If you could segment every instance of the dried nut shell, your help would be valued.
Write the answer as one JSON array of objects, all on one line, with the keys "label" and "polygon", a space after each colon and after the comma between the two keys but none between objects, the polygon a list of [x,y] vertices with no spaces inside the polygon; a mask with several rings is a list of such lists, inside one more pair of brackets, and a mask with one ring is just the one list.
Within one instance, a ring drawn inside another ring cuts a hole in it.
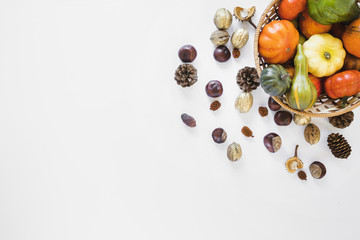
[{"label": "dried nut shell", "polygon": [[311,117],[307,116],[300,115],[298,114],[294,114],[294,118],[293,119],[295,123],[295,124],[303,126],[309,124],[311,121]]},{"label": "dried nut shell", "polygon": [[245,113],[249,112],[253,104],[253,95],[249,92],[242,92],[238,98],[237,98],[235,102],[235,106],[236,110],[237,110],[241,113]]},{"label": "dried nut shell", "polygon": [[253,7],[252,7],[248,9],[240,7],[235,7],[234,10],[234,14],[236,18],[242,21],[247,21],[255,14],[256,8],[254,5]]},{"label": "dried nut shell", "polygon": [[238,48],[239,49],[243,47],[247,42],[249,37],[249,34],[247,30],[243,28],[240,28],[234,32],[231,38],[231,42],[234,48]]},{"label": "dried nut shell", "polygon": [[299,169],[302,169],[303,167],[303,162],[298,158],[297,153],[297,152],[299,145],[296,145],[294,157],[288,159],[285,165],[286,165],[286,169],[291,173],[295,172]]},{"label": "dried nut shell", "polygon": [[231,26],[232,22],[232,17],[231,12],[224,8],[220,8],[222,9],[218,9],[214,17],[214,23],[219,30],[225,30],[229,28]]},{"label": "dried nut shell", "polygon": [[322,162],[314,161],[309,167],[311,175],[316,179],[320,179],[324,177],[326,173],[326,169],[324,165],[324,164],[320,163]]},{"label": "dried nut shell", "polygon": [[213,44],[217,46],[224,45],[227,43],[230,37],[230,36],[227,31],[223,30],[216,30],[211,34],[210,39]]},{"label": "dried nut shell", "polygon": [[281,147],[282,143],[282,141],[279,135],[275,133],[270,133],[266,135],[263,140],[264,144],[268,151],[269,151],[273,153],[277,152]]},{"label": "dried nut shell", "polygon": [[317,143],[318,141],[319,143],[320,135],[320,129],[314,124],[308,124],[305,129],[304,132],[304,136],[306,141],[312,145]]},{"label": "dried nut shell", "polygon": [[286,163],[286,167],[288,171],[292,173],[297,171],[299,169],[303,168],[303,162],[297,157],[293,157],[289,159],[288,159]]},{"label": "dried nut shell", "polygon": [[242,151],[241,147],[238,143],[234,142],[228,146],[227,152],[227,156],[230,161],[236,161],[240,159],[242,155]]}]

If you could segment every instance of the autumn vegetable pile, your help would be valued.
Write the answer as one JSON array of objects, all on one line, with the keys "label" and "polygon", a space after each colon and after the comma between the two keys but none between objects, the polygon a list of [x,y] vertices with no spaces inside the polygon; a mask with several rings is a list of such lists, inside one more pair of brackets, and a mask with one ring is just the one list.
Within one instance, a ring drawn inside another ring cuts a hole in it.
[{"label": "autumn vegetable pile", "polygon": [[346,106],[346,99],[360,92],[360,15],[360,9],[357,0],[282,0],[278,8],[279,20],[274,20],[264,26],[259,35],[258,48],[260,54],[267,64],[261,73],[260,82],[265,92],[272,96],[283,97],[291,108],[302,111],[311,108],[316,102],[318,97],[325,95],[332,99],[343,99],[342,103]]}]

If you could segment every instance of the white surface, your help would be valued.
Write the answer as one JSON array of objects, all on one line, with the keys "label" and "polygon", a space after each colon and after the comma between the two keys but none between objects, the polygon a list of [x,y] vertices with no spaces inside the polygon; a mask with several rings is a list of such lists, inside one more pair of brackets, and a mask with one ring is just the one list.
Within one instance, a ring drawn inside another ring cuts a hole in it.
[{"label": "white surface", "polygon": [[[324,119],[313,120],[321,128],[321,141],[312,147],[303,140],[303,128],[293,124],[289,127],[278,127],[272,122],[273,112],[266,118],[260,118],[256,109],[261,105],[266,107],[267,97],[260,88],[254,92],[254,105],[250,113],[241,115],[232,107],[239,92],[235,79],[237,70],[245,66],[254,66],[253,51],[254,29],[247,23],[234,22],[231,31],[240,26],[249,29],[250,37],[240,59],[221,64],[212,59],[213,47],[208,37],[216,29],[211,20],[216,9],[223,7],[231,10],[238,5],[246,7],[257,5],[256,22],[269,1],[259,0],[248,3],[241,1],[205,1],[181,0],[165,1],[65,0],[1,0],[0,8],[0,240],[95,239],[228,239],[358,239],[359,233],[360,196],[358,184],[360,180],[359,145],[359,110],[354,111],[356,120],[351,127],[344,130],[336,130]],[[185,44],[193,44],[199,52],[194,64],[198,69],[199,80],[192,88],[183,89],[175,84],[173,74],[180,61],[177,56],[178,48]],[[349,160],[334,159],[327,147],[326,138],[330,132],[341,132],[354,148]],[[224,94],[220,99],[223,105],[216,113],[208,110],[211,100],[205,95],[204,86],[211,79],[221,80],[224,86]],[[300,144],[299,155],[305,165],[308,181],[300,181],[296,175],[287,173],[284,167],[285,160],[292,156],[296,144]],[[262,137],[269,132],[276,132],[283,138],[283,146],[280,152],[271,155],[263,146]],[[323,180],[315,180],[309,175],[308,166],[314,160],[322,161],[329,171]],[[226,146],[233,141],[239,142],[243,150],[243,158],[234,164],[226,159]],[[215,127],[224,127],[228,133],[227,143],[220,145],[213,143],[210,134]],[[182,112],[194,115],[199,125],[194,129],[189,129],[179,120]],[[244,124],[253,129],[255,138],[247,139],[239,132]]]}]

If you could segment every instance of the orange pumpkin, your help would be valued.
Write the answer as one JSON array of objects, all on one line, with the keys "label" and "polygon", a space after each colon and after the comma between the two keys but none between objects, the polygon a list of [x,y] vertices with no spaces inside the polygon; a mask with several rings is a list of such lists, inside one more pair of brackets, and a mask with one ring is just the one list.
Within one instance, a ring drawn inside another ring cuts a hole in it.
[{"label": "orange pumpkin", "polygon": [[304,11],[306,8],[306,0],[282,0],[280,3],[278,11],[279,16],[283,19],[290,20],[292,20],[296,18],[300,12]]},{"label": "orange pumpkin", "polygon": [[294,57],[296,48],[299,41],[299,34],[292,23],[287,20],[275,20],[266,25],[263,29],[259,37],[259,52],[267,63],[276,64],[281,64],[286,62]]},{"label": "orange pumpkin", "polygon": [[309,16],[308,11],[303,11],[299,16],[299,25],[301,30],[303,34],[306,38],[310,38],[312,35],[321,33],[325,33],[331,30],[332,25],[325,25],[318,23]]},{"label": "orange pumpkin", "polygon": [[353,55],[360,58],[360,46],[359,48],[360,40],[360,19],[356,19],[358,20],[353,21],[346,29],[342,37],[343,43],[345,47],[346,50]]}]

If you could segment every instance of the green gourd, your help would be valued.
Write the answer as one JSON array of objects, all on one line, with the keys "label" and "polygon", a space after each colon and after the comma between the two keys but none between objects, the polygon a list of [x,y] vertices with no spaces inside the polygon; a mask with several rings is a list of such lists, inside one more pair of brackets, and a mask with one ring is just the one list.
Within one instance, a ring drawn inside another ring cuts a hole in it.
[{"label": "green gourd", "polygon": [[290,88],[291,82],[290,74],[286,71],[286,69],[280,65],[276,64],[272,64],[262,70],[260,79],[260,83],[262,87],[266,93],[272,96],[281,96]]},{"label": "green gourd", "polygon": [[309,78],[308,75],[308,68],[306,56],[304,54],[302,45],[298,43],[297,49],[297,53],[294,59],[295,72],[291,87],[286,94],[286,99],[290,107],[294,109],[301,110],[305,110],[313,106],[317,99],[317,92],[316,88]]}]

